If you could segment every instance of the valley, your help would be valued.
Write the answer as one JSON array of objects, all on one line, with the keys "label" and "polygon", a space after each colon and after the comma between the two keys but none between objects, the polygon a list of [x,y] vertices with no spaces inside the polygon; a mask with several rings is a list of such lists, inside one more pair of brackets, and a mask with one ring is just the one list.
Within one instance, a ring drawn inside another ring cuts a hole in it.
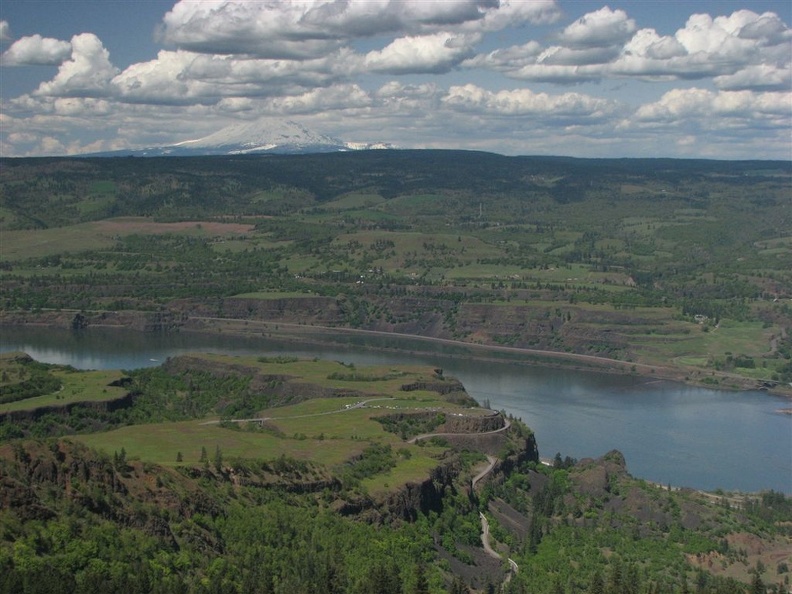
[{"label": "valley", "polygon": [[[229,155],[209,157],[0,159],[0,332],[12,336],[38,327],[80,341],[105,331],[111,344],[122,336],[269,340],[331,347],[368,340],[383,358],[407,348],[414,355],[441,349],[450,365],[511,363],[570,374],[581,370],[604,372],[623,384],[674,381],[711,388],[792,396],[792,248],[789,162],[509,157],[476,152],[382,150],[304,155]],[[19,351],[0,356],[0,592],[61,591],[461,594],[466,592],[735,593],[789,590],[792,502],[783,492],[709,493],[632,476],[619,448],[585,457],[539,458],[540,444],[528,422],[477,398],[441,364],[359,363],[298,356],[281,351],[235,355],[181,351],[140,368],[84,370],[43,362]],[[656,416],[648,390],[640,403],[608,393],[596,415],[639,404]],[[561,414],[558,393],[540,405]],[[619,430],[648,433],[650,424],[627,424]],[[563,430],[585,434],[591,423],[575,430],[571,413]],[[690,392],[684,417],[699,414]]]}]

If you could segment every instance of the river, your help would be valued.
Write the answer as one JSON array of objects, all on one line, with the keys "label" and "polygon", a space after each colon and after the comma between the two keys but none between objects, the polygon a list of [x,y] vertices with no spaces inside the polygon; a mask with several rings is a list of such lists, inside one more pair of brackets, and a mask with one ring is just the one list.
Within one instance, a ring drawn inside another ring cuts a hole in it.
[{"label": "river", "polygon": [[82,369],[129,369],[157,365],[170,356],[197,351],[236,354],[288,354],[337,360],[357,364],[420,363],[444,368],[446,374],[459,378],[474,399],[522,419],[536,434],[541,456],[552,457],[556,452],[576,458],[595,457],[617,448],[624,454],[631,474],[659,483],[710,490],[714,489],[753,491],[773,489],[792,495],[792,416],[777,412],[790,405],[787,400],[758,391],[740,392],[719,391],[625,375],[610,375],[520,364],[519,356],[491,354],[486,361],[471,358],[464,348],[386,337],[343,336],[331,347],[264,339],[242,338],[224,335],[158,334],[91,329],[77,333],[63,330],[3,327],[0,332],[0,352],[21,350],[43,362],[66,364]]}]

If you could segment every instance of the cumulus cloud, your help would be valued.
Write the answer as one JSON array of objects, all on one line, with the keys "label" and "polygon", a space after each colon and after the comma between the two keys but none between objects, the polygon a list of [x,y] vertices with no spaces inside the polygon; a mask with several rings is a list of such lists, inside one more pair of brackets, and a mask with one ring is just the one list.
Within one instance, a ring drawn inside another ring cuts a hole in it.
[{"label": "cumulus cloud", "polygon": [[558,95],[543,93],[536,93],[528,89],[507,90],[492,92],[472,84],[452,86],[442,100],[445,105],[456,110],[485,113],[494,115],[533,116],[540,115],[548,117],[562,117],[572,116],[584,118],[600,118],[617,113],[619,106],[616,102],[577,93],[566,93]]},{"label": "cumulus cloud", "polygon": [[61,97],[54,99],[53,105],[54,114],[66,116],[80,116],[95,117],[108,115],[113,112],[111,103],[103,99],[87,98],[65,97]]},{"label": "cumulus cloud", "polygon": [[10,28],[10,26],[8,22],[4,20],[0,20],[0,43],[5,43],[9,42],[12,38]]},{"label": "cumulus cloud", "polygon": [[442,32],[430,35],[415,37],[403,37],[395,40],[382,50],[369,52],[364,58],[364,69],[374,72],[396,74],[417,73],[440,73],[447,72],[473,53],[473,46],[480,41],[480,34],[455,34]]},{"label": "cumulus cloud", "polygon": [[[253,2],[210,0],[195,2],[181,0],[164,17],[161,36],[164,41],[194,52],[228,54],[246,54],[275,59],[302,59],[315,58],[337,49],[351,40],[389,33],[428,34],[471,23],[478,23],[483,29],[486,16],[501,9],[498,0],[284,0],[277,2]],[[505,11],[527,18],[532,15],[540,19],[555,3],[542,0],[534,10],[516,10],[507,2]]]},{"label": "cumulus cloud", "polygon": [[336,85],[328,88],[316,89],[298,96],[284,97],[269,100],[266,104],[266,108],[269,112],[288,114],[299,114],[322,113],[337,110],[353,110],[372,106],[372,99],[366,91],[354,84]]},{"label": "cumulus cloud", "polygon": [[423,118],[427,114],[436,113],[440,105],[440,100],[445,91],[435,83],[407,84],[397,81],[390,81],[374,91],[373,96],[376,100],[376,105],[379,113],[391,117]]},{"label": "cumulus cloud", "polygon": [[70,57],[72,52],[71,43],[51,38],[45,38],[37,34],[31,36],[23,37],[12,44],[0,57],[0,64],[7,66],[32,65],[59,65]]},{"label": "cumulus cloud", "polygon": [[564,29],[558,37],[561,45],[575,49],[597,47],[605,47],[622,44],[629,40],[636,29],[635,21],[627,16],[623,10],[612,10],[607,6],[594,12],[588,13]]},{"label": "cumulus cloud", "polygon": [[[350,140],[386,141],[408,146],[459,146],[514,153],[532,151],[595,155],[598,147],[620,154],[649,154],[666,146],[701,155],[732,155],[720,147],[731,138],[741,147],[754,147],[766,155],[788,155],[792,77],[792,32],[778,15],[741,10],[724,17],[695,13],[672,35],[636,23],[626,11],[605,7],[559,25],[558,0],[180,0],[164,17],[158,38],[169,45],[150,60],[116,69],[101,41],[88,32],[63,42],[33,34],[13,42],[8,23],[0,20],[1,64],[59,64],[58,73],[31,93],[3,101],[0,147],[4,154],[34,154],[166,144],[211,133],[229,123],[269,116],[293,115],[320,130]],[[599,97],[593,85],[584,92],[539,92],[537,88],[503,89],[493,71],[523,82],[562,85],[610,80],[624,86],[626,104]],[[630,79],[644,82],[642,98],[661,80],[664,93],[639,106]],[[703,81],[697,87],[667,91],[674,81]],[[554,25],[539,32],[520,24]],[[409,75],[441,75],[454,71],[452,76],[418,79]],[[752,133],[763,141],[746,142]]]},{"label": "cumulus cloud", "polygon": [[312,60],[278,60],[254,58],[239,58],[228,55],[210,55],[181,50],[159,52],[157,58],[148,62],[133,64],[113,79],[112,84],[119,99],[128,102],[170,104],[212,103],[223,98],[271,96],[282,94],[298,94],[312,88],[327,86],[346,76],[345,72],[356,59],[348,49]]},{"label": "cumulus cloud", "polygon": [[[652,30],[640,30],[626,46],[624,52],[609,70],[615,75],[648,76],[665,76],[693,79],[714,76],[729,77],[745,69],[755,72],[756,68],[784,69],[792,61],[787,42],[792,39],[790,30],[775,14],[767,13],[760,15],[747,10],[742,10],[727,16],[713,18],[705,14],[691,15],[683,29],[678,30],[673,37],[660,37]],[[724,79],[723,84],[739,85],[741,79],[746,85],[752,77],[747,73],[728,82]]]},{"label": "cumulus cloud", "polygon": [[788,64],[782,67],[769,64],[759,64],[746,67],[733,74],[717,76],[712,80],[718,88],[725,90],[740,90],[744,89],[763,90],[783,90],[792,87],[792,65]]},{"label": "cumulus cloud", "polygon": [[108,95],[110,91],[110,81],[119,71],[110,62],[109,53],[103,46],[102,42],[94,34],[84,33],[73,37],[70,44],[72,49],[71,58],[61,64],[58,72],[53,80],[41,84],[34,94],[40,96],[71,96],[98,97]]},{"label": "cumulus cloud", "polygon": [[487,11],[483,20],[463,25],[463,28],[487,31],[498,31],[508,27],[517,26],[528,23],[539,24],[548,24],[556,22],[562,16],[556,0],[533,0],[529,2],[524,0],[500,0],[498,7]]},{"label": "cumulus cloud", "polygon": [[774,13],[757,14],[749,10],[736,11],[730,16],[711,17],[705,14],[695,14],[672,36],[661,36],[652,28],[638,29],[635,22],[624,11],[605,8],[585,15],[565,28],[553,38],[554,44],[544,47],[534,41],[474,57],[464,62],[464,66],[472,68],[491,68],[513,78],[540,82],[571,83],[612,78],[671,79],[688,80],[711,78],[723,89],[779,89],[790,83],[790,79],[783,80],[792,63],[789,45],[792,40],[792,30]]},{"label": "cumulus cloud", "polygon": [[785,120],[788,127],[792,120],[792,92],[757,93],[752,91],[714,91],[699,88],[675,89],[666,93],[656,102],[641,106],[634,115],[637,122],[655,122],[678,123],[685,120],[693,120],[717,126],[714,120],[725,118],[736,118],[751,122],[761,119],[780,119],[779,123]]}]

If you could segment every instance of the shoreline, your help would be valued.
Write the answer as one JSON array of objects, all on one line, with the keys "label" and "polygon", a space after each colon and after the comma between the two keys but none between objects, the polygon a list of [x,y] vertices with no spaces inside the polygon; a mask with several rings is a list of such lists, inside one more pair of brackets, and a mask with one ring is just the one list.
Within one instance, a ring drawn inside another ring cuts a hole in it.
[{"label": "shoreline", "polygon": [[[380,338],[394,336],[401,340],[415,338],[417,349],[398,348],[384,344],[372,345],[356,343],[355,348],[369,348],[381,352],[402,352],[420,356],[430,354],[439,358],[462,360],[474,358],[478,361],[488,361],[526,366],[536,366],[626,376],[625,367],[632,363],[614,361],[596,357],[597,362],[622,364],[618,366],[606,366],[583,365],[574,358],[565,357],[566,353],[558,353],[527,350],[535,357],[521,359],[498,357],[498,352],[520,354],[521,350],[508,347],[470,344],[458,341],[383,332],[378,332]],[[171,334],[191,336],[226,336],[232,338],[265,339],[276,343],[308,344],[328,347],[350,345],[343,337],[348,336],[372,336],[373,332],[359,329],[308,326],[298,324],[251,322],[213,318],[211,327],[181,329]],[[102,333],[107,337],[118,331],[143,335],[152,333],[116,325],[97,325],[88,328]],[[667,382],[686,383],[670,377],[636,373],[632,375],[638,383]],[[459,349],[455,352],[441,352],[420,349],[420,342],[427,344],[442,342]],[[8,329],[14,326],[44,329],[57,327],[51,324],[4,324],[0,322],[0,329]],[[728,493],[749,495],[762,492],[763,488],[741,490],[729,487]],[[774,412],[779,415],[792,415],[792,407],[781,402]],[[707,493],[715,493],[722,488],[688,487],[692,490]],[[554,354],[553,358],[537,359],[537,355]],[[714,386],[702,386],[712,390],[722,389]],[[204,352],[199,345],[192,352]],[[642,474],[635,477],[651,482]],[[261,333],[269,327],[273,334]],[[61,332],[69,328],[58,327]],[[156,365],[163,364],[161,359]]]},{"label": "shoreline", "polygon": [[[676,382],[692,386],[727,391],[760,391],[792,401],[792,388],[776,382],[771,386],[769,380],[760,380],[723,372],[621,360],[585,354],[477,343],[437,337],[364,329],[303,324],[294,322],[251,320],[232,318],[193,316],[183,318],[180,324],[171,329],[151,329],[139,324],[140,317],[151,312],[125,312],[125,323],[90,323],[85,327],[109,330],[124,330],[145,333],[156,331],[172,333],[188,333],[208,336],[225,334],[245,338],[274,338],[296,343],[307,343],[319,345],[338,344],[337,335],[383,338],[394,338],[451,347],[468,352],[452,353],[431,353],[439,356],[455,358],[467,357],[482,361],[493,360],[487,353],[509,355],[524,358],[508,360],[516,364],[551,367],[618,375],[631,375],[645,379]],[[4,312],[0,318],[0,328],[13,326],[69,329],[70,325],[64,317],[75,314],[76,310],[60,310],[38,315],[23,311],[22,320],[14,320],[9,323],[5,318],[9,312]],[[412,354],[421,354],[427,352],[420,349],[395,348],[395,350]],[[393,349],[386,346],[368,346],[383,353]],[[38,320],[32,320],[27,316],[35,316]],[[100,315],[104,312],[89,312]]]}]

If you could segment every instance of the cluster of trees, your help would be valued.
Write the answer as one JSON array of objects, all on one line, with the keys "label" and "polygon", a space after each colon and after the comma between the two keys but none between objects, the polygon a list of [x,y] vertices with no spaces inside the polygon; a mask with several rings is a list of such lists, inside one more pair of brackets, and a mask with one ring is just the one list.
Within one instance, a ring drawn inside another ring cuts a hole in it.
[{"label": "cluster of trees", "polygon": [[[640,526],[625,513],[604,510],[602,500],[591,500],[574,486],[576,467],[556,468],[526,465],[508,474],[505,481],[489,484],[479,499],[462,489],[445,492],[441,510],[417,515],[415,521],[377,524],[343,516],[333,510],[332,501],[344,493],[300,493],[267,486],[232,486],[223,473],[208,464],[201,474],[187,467],[176,473],[129,460],[123,451],[110,458],[66,442],[17,442],[13,459],[0,458],[0,469],[10,489],[27,482],[34,499],[0,510],[0,592],[132,592],[237,593],[462,594],[472,591],[544,594],[745,594],[779,592],[784,580],[765,582],[762,567],[753,569],[749,584],[718,577],[689,565],[684,555],[721,550],[717,522],[695,530],[649,524]],[[789,517],[792,499],[770,491],[738,511],[712,505],[708,514],[740,529],[772,536]],[[520,568],[505,581],[503,574],[478,571],[472,553],[480,547],[480,510],[489,515],[492,536],[510,546],[509,556]],[[647,492],[652,504],[680,523],[686,495],[662,492],[625,476],[612,481],[612,497],[626,496],[636,485]],[[92,472],[70,478],[70,492],[54,488],[41,473],[31,480],[32,463],[51,457],[89,465]],[[501,526],[488,505],[505,500],[525,517],[529,527],[523,539]],[[292,471],[288,461],[224,461],[246,473]],[[358,464],[358,471],[373,464],[377,473],[395,452],[369,449]],[[158,488],[126,488],[138,481]]]},{"label": "cluster of trees", "polygon": [[49,366],[35,361],[29,360],[10,369],[4,368],[0,376],[0,404],[18,401],[46,394],[57,392],[62,387],[62,382],[50,372]]}]

